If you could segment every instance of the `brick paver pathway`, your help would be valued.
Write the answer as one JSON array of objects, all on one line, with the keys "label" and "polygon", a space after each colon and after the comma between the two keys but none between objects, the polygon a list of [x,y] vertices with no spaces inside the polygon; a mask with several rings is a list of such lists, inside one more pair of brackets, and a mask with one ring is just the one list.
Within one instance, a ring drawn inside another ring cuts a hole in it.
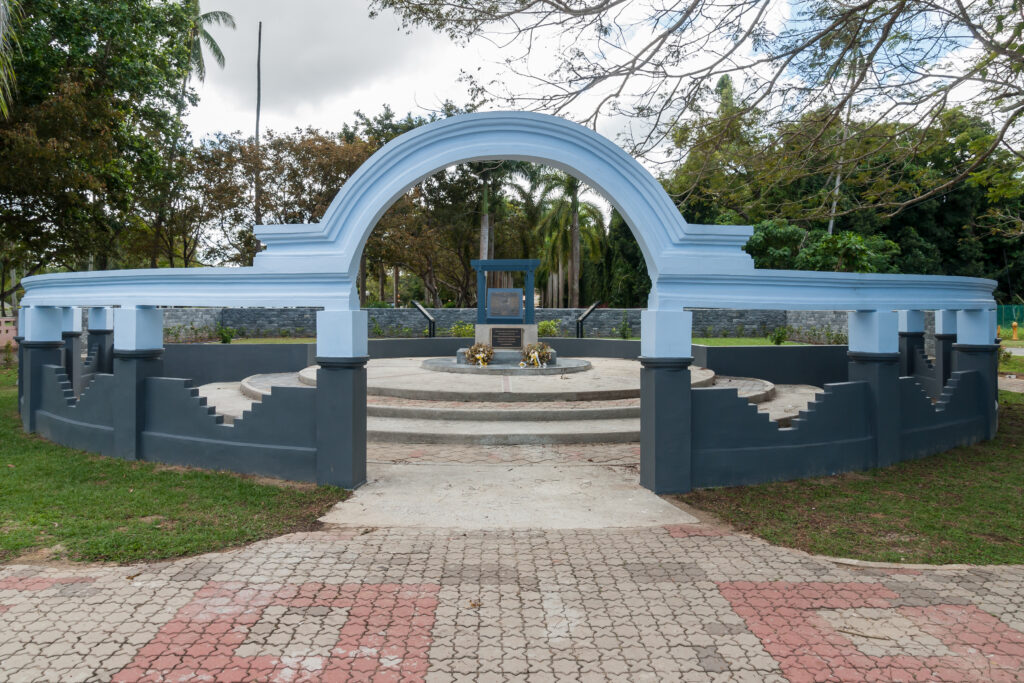
[{"label": "brick paver pathway", "polygon": [[0,566],[0,680],[21,681],[263,681],[808,681],[815,680],[1024,681],[1024,567],[893,569],[849,567],[701,524],[690,526],[575,531],[470,531],[435,529],[332,529],[277,538],[233,551],[144,566],[65,569]]}]

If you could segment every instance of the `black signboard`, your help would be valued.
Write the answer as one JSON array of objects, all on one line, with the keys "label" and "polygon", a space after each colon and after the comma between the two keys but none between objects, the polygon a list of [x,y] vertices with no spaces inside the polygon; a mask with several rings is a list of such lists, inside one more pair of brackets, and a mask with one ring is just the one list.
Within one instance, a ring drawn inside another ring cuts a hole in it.
[{"label": "black signboard", "polygon": [[523,345],[523,329],[517,327],[513,328],[491,328],[491,346],[495,349],[521,349]]}]

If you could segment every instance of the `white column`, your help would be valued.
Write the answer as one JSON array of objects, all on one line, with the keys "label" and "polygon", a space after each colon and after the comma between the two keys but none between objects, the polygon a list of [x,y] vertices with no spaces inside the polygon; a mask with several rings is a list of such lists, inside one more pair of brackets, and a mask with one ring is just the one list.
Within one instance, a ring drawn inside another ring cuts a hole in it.
[{"label": "white column", "polygon": [[114,309],[110,307],[92,307],[88,309],[88,330],[112,330],[114,327]]},{"label": "white column", "polygon": [[957,334],[957,315],[958,311],[946,309],[935,310],[935,334]]},{"label": "white column", "polygon": [[856,353],[881,353],[894,354],[898,353],[898,317],[894,311],[868,311],[850,311],[848,318],[849,351]]},{"label": "white column", "polygon": [[20,316],[19,330],[26,342],[62,342],[62,334],[63,310],[58,307],[49,307],[32,306],[20,308]]},{"label": "white column", "polygon": [[356,358],[368,356],[368,312],[361,310],[325,310],[317,312],[317,356],[323,358]]},{"label": "white column", "polygon": [[957,343],[973,345],[994,345],[995,330],[990,309],[968,309],[957,311]]},{"label": "white column", "polygon": [[692,358],[692,313],[681,308],[677,310],[644,310],[641,314],[641,356],[648,358]]},{"label": "white column", "polygon": [[79,307],[62,307],[62,332],[73,332],[82,333],[82,309]]},{"label": "white column", "polygon": [[114,315],[114,350],[119,351],[127,351],[157,349],[163,348],[163,311],[154,307],[142,306],[115,308]]},{"label": "white column", "polygon": [[924,332],[924,313],[920,310],[901,310],[897,312],[898,314],[898,332]]}]

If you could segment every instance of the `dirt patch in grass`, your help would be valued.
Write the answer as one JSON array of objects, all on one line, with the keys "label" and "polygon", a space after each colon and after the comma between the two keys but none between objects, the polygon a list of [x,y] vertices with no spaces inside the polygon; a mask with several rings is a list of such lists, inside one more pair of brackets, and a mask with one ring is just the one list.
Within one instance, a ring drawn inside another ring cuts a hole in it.
[{"label": "dirt patch in grass", "polygon": [[883,469],[839,475],[835,477],[696,491],[678,498],[681,502],[715,516],[737,529],[760,536],[773,543],[817,554],[876,561],[941,564],[948,563],[996,564],[1024,562],[1024,447],[1024,396],[1001,391],[999,435],[991,441]]}]

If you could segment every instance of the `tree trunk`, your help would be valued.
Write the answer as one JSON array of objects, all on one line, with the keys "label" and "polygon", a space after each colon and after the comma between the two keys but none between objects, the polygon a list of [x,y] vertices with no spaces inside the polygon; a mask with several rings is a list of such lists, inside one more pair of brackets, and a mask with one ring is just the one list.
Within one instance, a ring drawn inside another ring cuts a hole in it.
[{"label": "tree trunk", "polygon": [[556,308],[562,308],[564,305],[564,290],[565,276],[563,262],[560,260],[558,265],[557,300]]},{"label": "tree trunk", "polygon": [[260,131],[261,89],[261,61],[262,39],[262,20],[258,25],[257,79],[256,125],[255,132],[255,158],[254,209],[255,224],[261,225],[263,221],[262,212],[262,193]]},{"label": "tree trunk", "polygon": [[385,268],[383,263],[379,264],[378,279],[379,288],[378,289],[378,300],[382,302],[385,301],[386,273]]},{"label": "tree trunk", "polygon": [[392,275],[393,279],[393,306],[398,309],[399,303],[399,284],[400,270],[397,265],[393,267],[393,271]]},{"label": "tree trunk", "polygon": [[361,307],[365,307],[366,303],[366,286],[367,282],[366,261],[365,250],[360,259],[360,268],[358,278],[359,301]]},{"label": "tree trunk", "polygon": [[579,308],[580,262],[580,240],[579,217],[578,206],[574,206],[574,210],[572,214],[571,233],[571,261],[569,265],[569,308]]}]

